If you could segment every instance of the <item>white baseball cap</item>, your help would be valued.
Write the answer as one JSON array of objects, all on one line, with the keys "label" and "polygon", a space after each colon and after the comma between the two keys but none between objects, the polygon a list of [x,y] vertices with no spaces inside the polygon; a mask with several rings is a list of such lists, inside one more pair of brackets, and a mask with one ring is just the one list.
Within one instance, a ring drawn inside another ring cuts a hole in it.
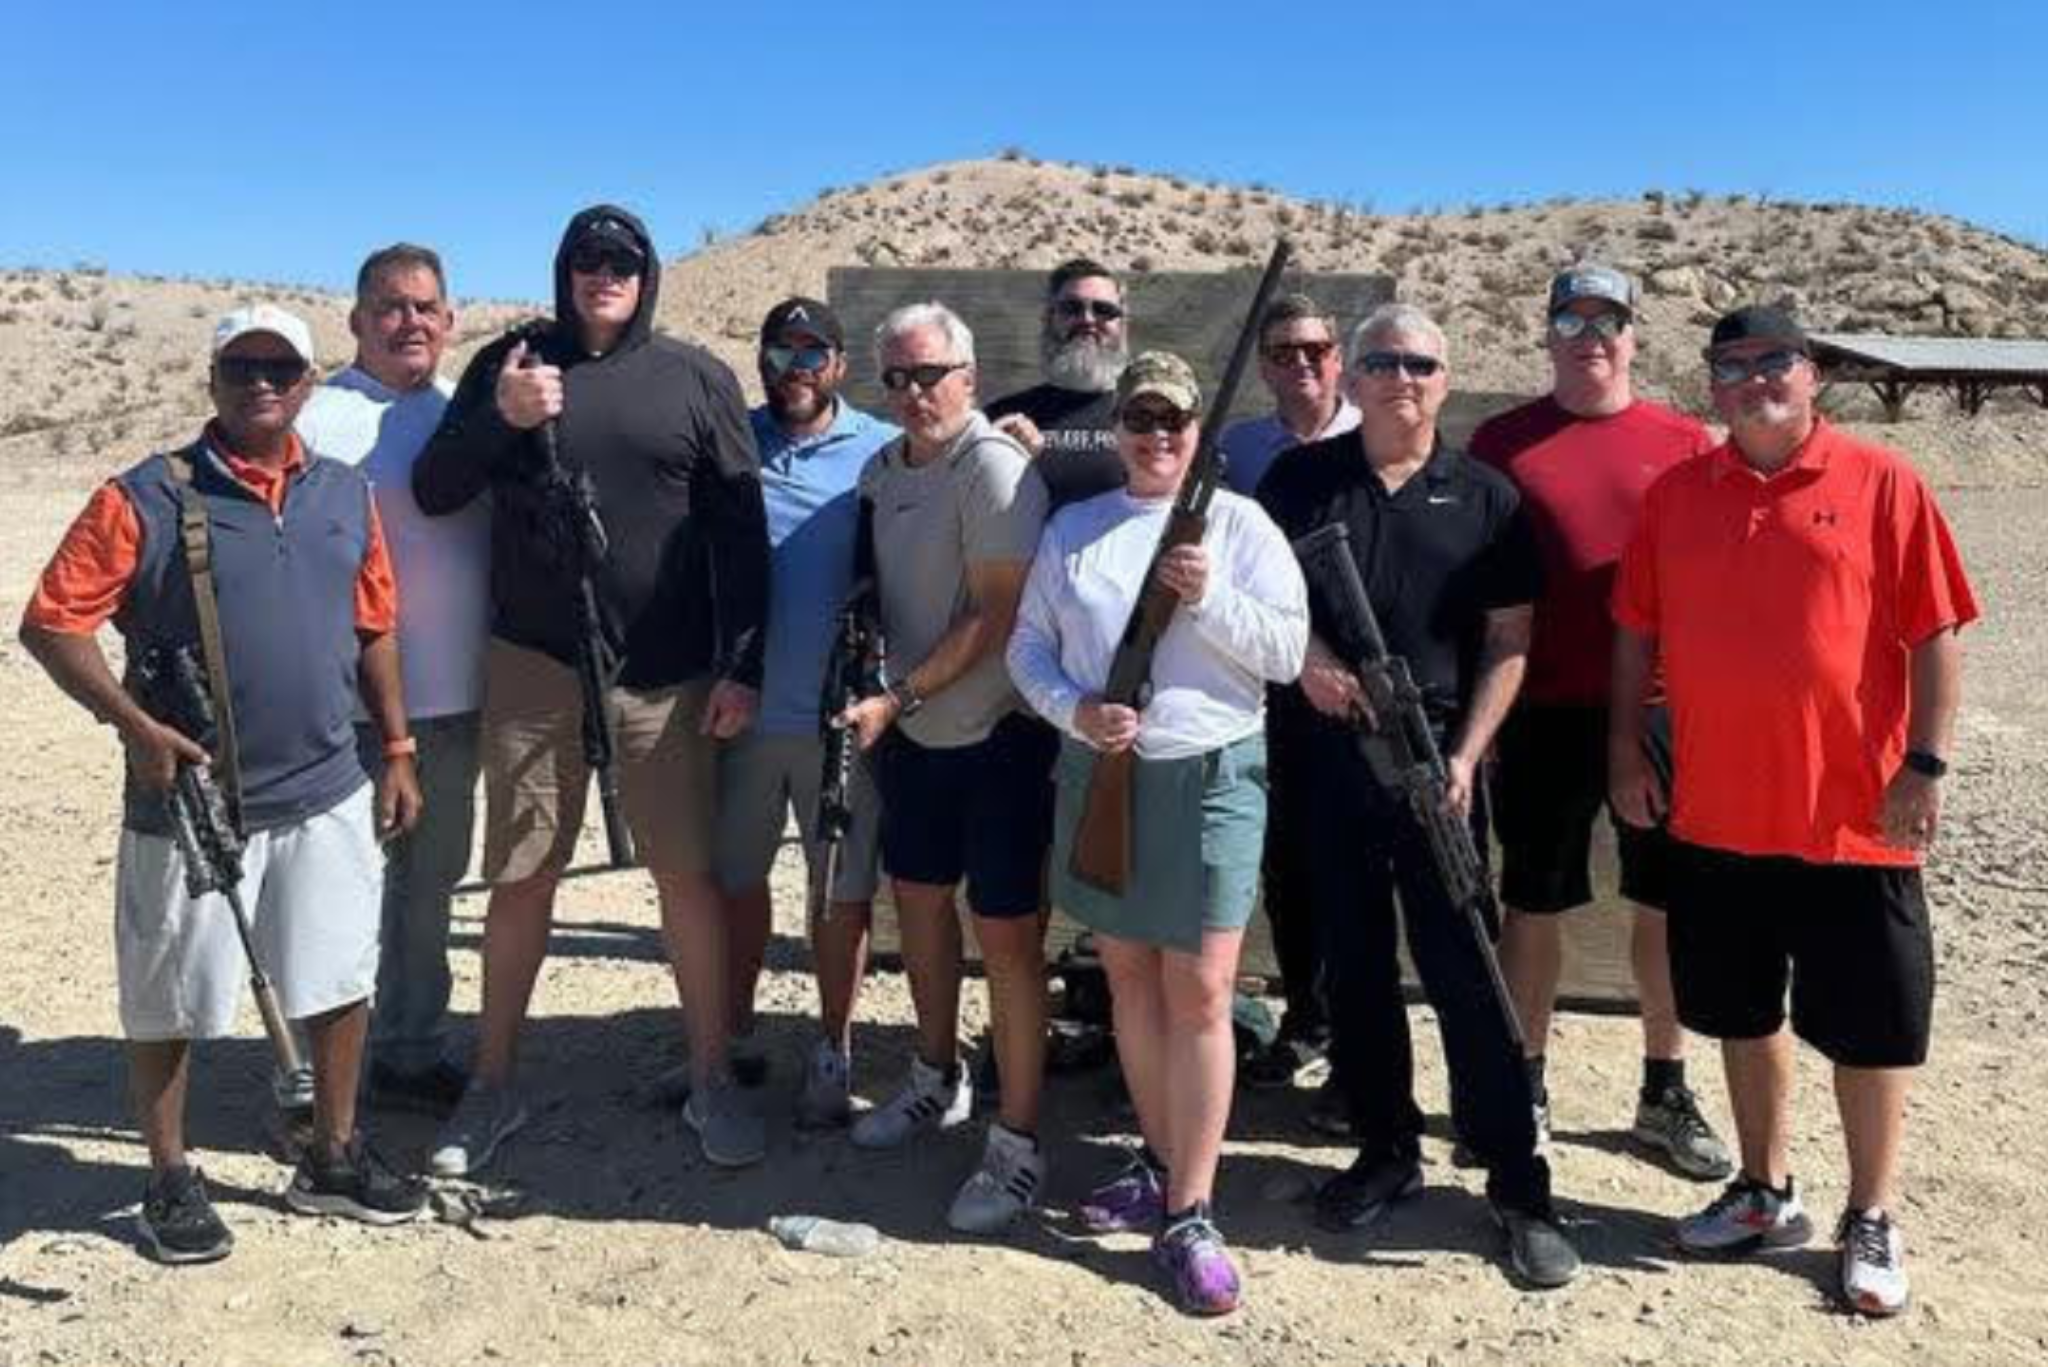
[{"label": "white baseball cap", "polygon": [[308,324],[297,315],[270,303],[257,303],[234,310],[222,318],[214,331],[212,355],[217,356],[229,345],[239,338],[252,333],[269,333],[285,341],[309,367],[316,364],[311,330]]}]

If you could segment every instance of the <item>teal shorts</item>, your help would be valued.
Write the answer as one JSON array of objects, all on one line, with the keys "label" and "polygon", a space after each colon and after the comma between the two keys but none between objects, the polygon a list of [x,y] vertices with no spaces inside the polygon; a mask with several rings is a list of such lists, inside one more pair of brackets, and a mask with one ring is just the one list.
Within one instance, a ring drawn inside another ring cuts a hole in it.
[{"label": "teal shorts", "polygon": [[1266,816],[1268,780],[1265,737],[1258,733],[1216,750],[1178,760],[1138,760],[1132,773],[1132,866],[1123,896],[1111,896],[1074,878],[1068,871],[1071,847],[1097,753],[1081,742],[1064,736],[1056,768],[1055,834],[1051,874],[1055,905],[1076,921],[1103,935],[1191,953],[1199,951],[1204,930],[1241,930],[1250,918],[1257,895]]}]

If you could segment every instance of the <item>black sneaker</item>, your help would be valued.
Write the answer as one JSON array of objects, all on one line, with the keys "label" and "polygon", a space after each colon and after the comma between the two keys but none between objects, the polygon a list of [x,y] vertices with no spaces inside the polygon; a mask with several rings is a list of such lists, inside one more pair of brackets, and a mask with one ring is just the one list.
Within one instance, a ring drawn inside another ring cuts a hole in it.
[{"label": "black sneaker", "polygon": [[467,1070],[445,1059],[424,1070],[406,1071],[374,1062],[369,1071],[369,1099],[372,1107],[435,1114],[450,1113],[462,1098],[469,1081]]},{"label": "black sneaker", "polygon": [[1314,1197],[1315,1220],[1320,1227],[1333,1231],[1359,1231],[1375,1225],[1394,1204],[1420,1192],[1424,1182],[1417,1158],[1362,1153],[1350,1168],[1324,1183]]},{"label": "black sneaker", "polygon": [[137,1228],[155,1260],[168,1264],[205,1263],[225,1258],[233,1249],[234,1237],[216,1213],[205,1188],[203,1176],[196,1168],[185,1166],[152,1175],[137,1216]]},{"label": "black sneaker", "polygon": [[1552,1289],[1566,1285],[1575,1278],[1581,1267],[1580,1257],[1564,1232],[1553,1210],[1520,1210],[1495,1204],[1492,1213],[1508,1239],[1510,1263],[1515,1273],[1529,1286],[1540,1289]]},{"label": "black sneaker", "polygon": [[1246,1062],[1239,1074],[1245,1086],[1254,1090],[1277,1090],[1311,1084],[1326,1067],[1326,1045],[1320,1041],[1291,1037],[1282,1034]]},{"label": "black sneaker", "polygon": [[397,1174],[358,1134],[331,1163],[312,1148],[302,1158],[286,1193],[286,1203],[295,1211],[306,1214],[336,1215],[379,1226],[411,1221],[424,1210],[427,1198],[423,1183]]}]

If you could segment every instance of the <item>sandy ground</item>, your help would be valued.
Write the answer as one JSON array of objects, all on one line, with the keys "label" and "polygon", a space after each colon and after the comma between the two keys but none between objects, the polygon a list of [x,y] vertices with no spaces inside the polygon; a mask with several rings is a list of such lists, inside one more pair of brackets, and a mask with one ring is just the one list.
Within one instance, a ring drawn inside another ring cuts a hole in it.
[{"label": "sandy ground", "polygon": [[[0,651],[10,741],[0,759],[0,892],[10,929],[0,964],[0,1364],[828,1363],[1521,1362],[2013,1363],[2048,1358],[2048,1190],[2041,1177],[2047,1127],[2048,849],[2040,814],[2048,779],[2048,703],[2036,680],[2048,646],[2039,528],[2048,518],[2048,479],[2003,459],[1956,469],[1944,496],[1988,614],[1975,633],[1945,838],[1929,875],[1939,928],[1941,988],[1935,1054],[1913,1103],[1903,1210],[1918,1303],[1900,1322],[1869,1324],[1832,1308],[1833,1255],[1820,1247],[1751,1264],[1685,1264],[1669,1247],[1669,1221],[1712,1194],[1642,1159],[1626,1138],[1638,1040],[1630,1019],[1565,1018],[1552,1050],[1558,1190],[1589,1267],[1569,1290],[1530,1295],[1509,1284],[1474,1176],[1453,1169],[1440,1136],[1427,1146],[1429,1190],[1367,1238],[1313,1231],[1301,1197],[1347,1156],[1300,1125],[1301,1096],[1241,1098],[1222,1172],[1219,1210],[1248,1275],[1245,1309],[1220,1324],[1185,1320],[1163,1295],[1138,1238],[1081,1238],[1067,1210],[1109,1160],[1122,1123],[1099,1104],[1100,1075],[1060,1079],[1051,1090],[1052,1189],[1046,1214],[1006,1242],[966,1243],[943,1230],[943,1205],[978,1150],[978,1126],[904,1155],[874,1156],[790,1130],[786,1115],[815,1012],[793,883],[785,870],[763,1012],[774,1059],[770,1161],[741,1175],[709,1169],[673,1115],[639,1101],[641,1086],[673,1061],[677,1028],[648,885],[635,875],[572,883],[525,1046],[537,1118],[501,1164],[501,1218],[377,1231],[287,1214],[278,1197],[288,1173],[264,1151],[266,1052],[251,1012],[244,1037],[202,1050],[190,1135],[240,1242],[226,1263],[172,1271],[139,1256],[131,1229],[146,1164],[123,1098],[109,929],[117,748],[47,684],[10,638]],[[67,518],[111,463],[9,461],[0,480],[0,613],[9,622]],[[1845,1180],[1824,1072],[1802,1061],[1795,1160],[1818,1224],[1833,1219]],[[910,1009],[900,974],[872,979],[858,1037],[858,1088],[869,1098],[886,1091],[907,1057]],[[877,1256],[845,1263],[781,1250],[762,1228],[770,1214],[802,1211],[869,1220],[887,1236]],[[479,900],[458,904],[456,1005],[465,1030],[477,1006]],[[377,1137],[403,1163],[421,1162],[431,1133],[425,1120],[378,1116]],[[1427,1020],[1418,1020],[1425,1103],[1441,1111],[1442,1079]],[[1725,1124],[1718,1070],[1703,1051],[1696,1080]],[[967,994],[971,1028],[984,1016],[978,983]]]}]

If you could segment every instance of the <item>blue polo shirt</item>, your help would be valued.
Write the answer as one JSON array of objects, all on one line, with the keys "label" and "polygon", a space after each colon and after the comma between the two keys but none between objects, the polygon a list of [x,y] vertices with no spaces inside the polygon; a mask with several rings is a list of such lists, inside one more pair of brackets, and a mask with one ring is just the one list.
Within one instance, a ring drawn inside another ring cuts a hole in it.
[{"label": "blue polo shirt", "polygon": [[894,425],[874,418],[841,400],[831,427],[818,435],[793,439],[784,432],[765,404],[752,409],[750,416],[759,453],[770,546],[771,587],[759,729],[770,734],[816,734],[819,724],[820,695],[836,612],[852,583],[860,472],[875,453],[900,433]]}]

